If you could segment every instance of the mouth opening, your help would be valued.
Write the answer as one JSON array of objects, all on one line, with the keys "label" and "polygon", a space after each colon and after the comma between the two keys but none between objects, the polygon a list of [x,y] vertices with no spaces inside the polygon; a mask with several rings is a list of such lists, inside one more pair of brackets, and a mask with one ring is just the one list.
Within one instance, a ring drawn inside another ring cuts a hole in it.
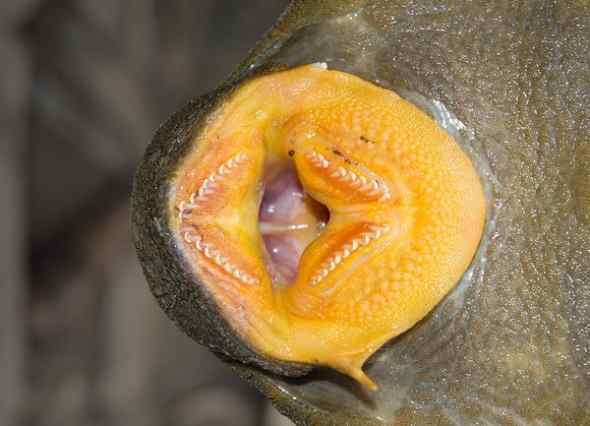
[{"label": "mouth opening", "polygon": [[258,219],[260,232],[262,236],[266,253],[267,268],[275,287],[284,287],[293,283],[296,279],[300,260],[306,247],[318,237],[327,224],[330,216],[328,208],[311,197],[304,189],[298,177],[295,169],[291,163],[281,162],[266,165],[263,180],[263,196],[260,206]]}]

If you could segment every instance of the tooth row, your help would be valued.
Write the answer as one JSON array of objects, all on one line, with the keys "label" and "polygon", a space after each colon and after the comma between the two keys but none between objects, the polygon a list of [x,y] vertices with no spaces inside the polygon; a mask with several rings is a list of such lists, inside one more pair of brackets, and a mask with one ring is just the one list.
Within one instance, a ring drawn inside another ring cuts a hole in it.
[{"label": "tooth row", "polygon": [[311,285],[316,285],[326,278],[330,272],[334,270],[338,265],[361,247],[366,246],[372,242],[382,237],[383,234],[389,232],[390,228],[388,225],[378,226],[380,225],[373,225],[368,232],[364,232],[358,237],[343,246],[341,250],[335,253],[334,255],[321,265],[320,270],[311,277]]},{"label": "tooth row", "polygon": [[205,179],[196,193],[192,194],[191,199],[191,203],[195,202],[194,197],[200,198],[213,193],[214,191],[215,182],[222,180],[224,176],[228,174],[238,165],[247,159],[246,155],[242,153],[238,153],[238,154],[231,158],[223,164],[219,166],[217,170],[213,172]]},{"label": "tooth row", "polygon": [[248,157],[242,153],[238,153],[221,165],[206,178],[205,179],[197,191],[190,195],[190,204],[183,201],[178,205],[179,213],[179,218],[182,220],[186,215],[190,214],[193,209],[197,207],[198,203],[204,201],[208,195],[214,194],[216,183],[220,181],[241,163],[243,163]]},{"label": "tooth row", "polygon": [[309,151],[311,152],[306,153],[306,155],[309,159],[315,166],[320,168],[324,168],[324,169],[329,167],[330,163],[323,155],[314,151]]},{"label": "tooth row", "polygon": [[[340,166],[334,169],[329,175],[331,177],[348,184],[353,188],[369,196],[381,195],[379,200],[384,201],[390,199],[391,195],[388,186],[384,183],[377,180],[370,180],[366,177]],[[305,154],[312,164],[320,168],[327,169],[331,163],[321,154],[314,151]]]},{"label": "tooth row", "polygon": [[242,271],[230,262],[228,258],[224,256],[210,244],[204,243],[202,237],[193,233],[192,230],[184,232],[183,237],[186,242],[190,244],[194,244],[196,249],[223,269],[228,273],[245,284],[253,285],[259,283],[258,279]]}]

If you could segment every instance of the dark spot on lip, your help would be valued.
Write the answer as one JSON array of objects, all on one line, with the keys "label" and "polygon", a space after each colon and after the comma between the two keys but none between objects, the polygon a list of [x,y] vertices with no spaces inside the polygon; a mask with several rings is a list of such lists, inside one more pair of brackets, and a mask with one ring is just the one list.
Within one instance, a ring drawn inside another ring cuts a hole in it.
[{"label": "dark spot on lip", "polygon": [[374,144],[375,142],[362,135],[360,136],[360,140],[366,143],[372,143]]},{"label": "dark spot on lip", "polygon": [[335,155],[342,156],[344,155],[340,152],[340,151],[336,149],[332,149],[332,151]]},{"label": "dark spot on lip", "polygon": [[291,157],[293,157],[295,153],[295,152],[294,150],[290,150],[289,152],[288,150],[288,155]]}]

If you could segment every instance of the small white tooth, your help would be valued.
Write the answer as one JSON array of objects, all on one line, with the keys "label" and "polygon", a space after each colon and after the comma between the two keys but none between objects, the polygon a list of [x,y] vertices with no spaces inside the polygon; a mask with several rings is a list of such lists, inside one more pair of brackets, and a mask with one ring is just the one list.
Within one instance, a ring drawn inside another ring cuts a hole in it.
[{"label": "small white tooth", "polygon": [[337,264],[339,264],[341,262],[342,258],[343,257],[339,254],[336,254],[334,258],[334,262]]},{"label": "small white tooth", "polygon": [[363,185],[364,185],[368,182],[367,181],[366,177],[362,176],[360,176],[360,180]]},{"label": "small white tooth", "polygon": [[205,246],[204,253],[206,257],[211,258],[212,256],[212,254],[208,246]]},{"label": "small white tooth", "polygon": [[346,176],[347,173],[345,169],[341,167],[340,166],[337,170],[338,174],[342,177]]},{"label": "small white tooth", "polygon": [[343,257],[345,258],[349,256],[351,254],[350,250],[346,249],[344,249],[343,253]]},{"label": "small white tooth", "polygon": [[352,242],[352,249],[353,251],[357,249],[358,247],[358,240],[354,239]]}]

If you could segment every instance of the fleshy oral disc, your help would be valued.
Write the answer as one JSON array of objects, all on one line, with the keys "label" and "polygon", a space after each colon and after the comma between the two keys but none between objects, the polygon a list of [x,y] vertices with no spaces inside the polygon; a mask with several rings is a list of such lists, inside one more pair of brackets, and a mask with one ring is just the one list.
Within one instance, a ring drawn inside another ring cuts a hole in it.
[{"label": "fleshy oral disc", "polygon": [[271,360],[330,366],[347,374],[373,390],[377,387],[361,370],[366,359],[388,340],[407,330],[431,311],[456,284],[472,260],[482,234],[485,215],[485,201],[480,180],[469,159],[453,139],[429,117],[397,94],[345,73],[311,65],[259,77],[242,84],[215,112],[194,140],[193,148],[182,162],[172,186],[169,209],[177,245],[196,279],[193,285],[203,286],[233,331],[255,352]]}]

